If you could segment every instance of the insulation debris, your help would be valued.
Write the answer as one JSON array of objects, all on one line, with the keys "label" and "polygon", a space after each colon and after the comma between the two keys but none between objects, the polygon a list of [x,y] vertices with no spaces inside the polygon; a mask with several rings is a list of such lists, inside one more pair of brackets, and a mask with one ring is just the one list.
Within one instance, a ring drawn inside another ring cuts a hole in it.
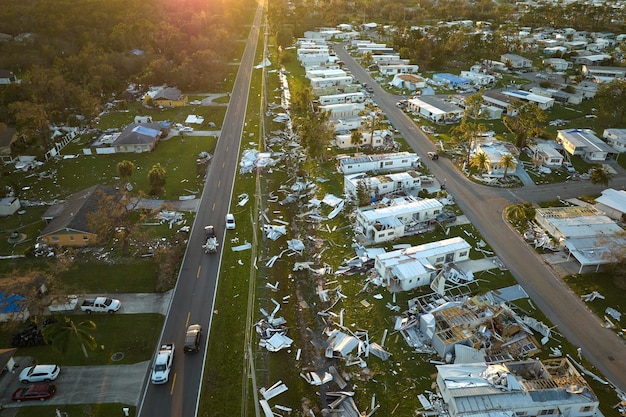
[{"label": "insulation debris", "polygon": [[246,205],[249,200],[249,195],[245,193],[244,194],[240,194],[238,197],[238,206],[242,207]]},{"label": "insulation debris", "polygon": [[311,371],[311,372],[300,373],[300,375],[305,381],[311,385],[319,386],[327,383],[332,381],[333,377],[330,373],[325,371],[321,371],[315,372]]},{"label": "insulation debris", "polygon": [[237,252],[245,250],[251,249],[251,244],[247,242],[243,243],[245,244],[231,247],[232,251]]},{"label": "insulation debris", "polygon": [[596,291],[591,292],[593,293],[586,294],[581,296],[581,299],[586,302],[590,302],[595,300],[596,299],[605,299],[605,297]]},{"label": "insulation debris", "polygon": [[270,239],[275,241],[279,238],[287,233],[286,227],[282,225],[273,225],[265,224],[267,225],[263,225],[263,230],[266,235],[266,237]]}]

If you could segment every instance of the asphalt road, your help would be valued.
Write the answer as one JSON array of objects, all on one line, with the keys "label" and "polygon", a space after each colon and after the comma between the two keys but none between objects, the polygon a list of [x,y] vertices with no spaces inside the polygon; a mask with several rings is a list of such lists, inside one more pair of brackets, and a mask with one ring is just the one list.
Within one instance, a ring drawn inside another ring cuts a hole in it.
[{"label": "asphalt road", "polygon": [[[221,250],[214,254],[205,254],[201,246],[204,242],[204,225],[214,224],[220,242],[224,241],[225,215],[229,210],[235,174],[238,166],[239,149],[246,111],[254,56],[258,40],[263,4],[259,4],[237,75],[217,146],[210,166],[185,256],[161,337],[161,343],[176,343],[175,361],[167,384],[157,386],[149,383],[149,373],[145,378],[146,384],[138,415],[145,417],[196,416],[200,390],[211,321],[219,273]],[[183,340],[187,324],[200,323],[205,331],[199,353],[183,354]]]},{"label": "asphalt road", "polygon": [[[514,232],[503,218],[503,210],[508,205],[525,201],[537,202],[551,200],[558,196],[562,198],[572,198],[587,194],[596,194],[601,191],[601,187],[592,185],[587,181],[576,181],[563,184],[537,185],[514,190],[499,189],[483,186],[469,181],[454,165],[449,159],[443,158],[433,161],[426,157],[427,152],[436,150],[435,145],[396,104],[398,97],[384,91],[372,78],[345,50],[342,45],[336,45],[335,50],[340,60],[344,62],[356,79],[373,87],[373,98],[393,125],[439,180],[454,197],[458,205],[531,297],[535,304],[552,322],[556,327],[555,331],[560,333],[573,344],[581,348],[583,356],[601,372],[611,383],[626,391],[626,344],[612,331],[604,328],[601,321],[587,309],[585,305],[562,281],[554,269],[548,264]],[[626,175],[618,168],[618,175],[611,182],[611,188],[622,189],[626,184]]]}]

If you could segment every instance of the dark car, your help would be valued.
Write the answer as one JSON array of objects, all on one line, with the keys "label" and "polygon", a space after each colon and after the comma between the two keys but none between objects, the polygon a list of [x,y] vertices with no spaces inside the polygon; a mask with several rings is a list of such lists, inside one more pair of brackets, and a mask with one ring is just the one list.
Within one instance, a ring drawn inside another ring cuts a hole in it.
[{"label": "dark car", "polygon": [[185,337],[184,352],[197,352],[199,349],[199,344],[202,333],[202,326],[198,324],[191,324],[187,329]]},{"label": "dark car", "polygon": [[17,389],[12,395],[12,399],[17,402],[32,400],[38,400],[43,401],[52,397],[56,392],[56,385],[49,383],[38,383],[36,384],[31,384]]}]

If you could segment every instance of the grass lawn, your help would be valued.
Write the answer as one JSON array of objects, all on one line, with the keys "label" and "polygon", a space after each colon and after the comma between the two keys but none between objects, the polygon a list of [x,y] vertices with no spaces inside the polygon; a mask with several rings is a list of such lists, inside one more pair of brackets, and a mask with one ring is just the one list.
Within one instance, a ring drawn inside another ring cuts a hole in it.
[{"label": "grass lawn", "polygon": [[[48,345],[18,348],[16,355],[33,357],[39,363],[53,363],[63,366],[79,366],[117,364],[132,364],[151,359],[156,344],[161,331],[164,319],[161,314],[136,314],[130,315],[112,314],[94,314],[90,315],[79,314],[68,316],[77,324],[83,321],[92,320],[98,328],[90,332],[98,343],[99,347],[93,351],[88,351],[88,358],[84,356],[79,344],[70,343],[67,352],[63,353]],[[0,328],[0,345],[9,347],[14,331],[4,331],[5,325]],[[124,358],[119,361],[112,361],[111,356],[118,352],[124,353]]]},{"label": "grass lawn", "polygon": [[135,416],[137,407],[129,405],[117,403],[103,403],[101,404],[88,404],[66,405],[48,405],[26,406],[21,406],[17,412],[16,417],[37,417],[48,416],[52,417],[56,415],[56,409],[63,413],[67,413],[67,417],[109,417],[124,416],[122,408],[126,407],[129,408],[129,416]]},{"label": "grass lawn", "polygon": [[[612,308],[618,311],[624,311],[621,306],[626,298],[626,289],[617,285],[615,276],[612,273],[600,272],[599,273],[577,274],[565,277],[565,281],[575,293],[581,296],[597,291],[603,298],[596,298],[595,300],[585,303],[599,318],[610,317],[606,313],[606,308]],[[611,318],[621,336],[626,339],[622,329],[626,327],[626,318],[622,316],[621,321]]]},{"label": "grass lawn", "polygon": [[94,294],[101,293],[138,293],[155,292],[157,267],[151,259],[139,259],[131,262],[119,263],[113,265],[101,262],[80,262],[73,265],[69,270],[62,273],[59,278],[67,293],[83,294],[88,293]]}]

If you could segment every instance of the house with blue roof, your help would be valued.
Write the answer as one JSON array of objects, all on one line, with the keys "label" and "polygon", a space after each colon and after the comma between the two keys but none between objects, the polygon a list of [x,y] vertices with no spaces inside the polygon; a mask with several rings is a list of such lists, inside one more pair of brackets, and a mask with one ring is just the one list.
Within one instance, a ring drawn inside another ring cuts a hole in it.
[{"label": "house with blue roof", "polygon": [[460,77],[456,75],[448,73],[437,73],[432,76],[433,81],[444,86],[456,89],[466,89],[471,87],[472,83],[470,79]]},{"label": "house with blue roof", "polygon": [[28,309],[25,306],[25,299],[23,296],[15,294],[0,294],[0,322],[5,322],[17,319],[24,320],[29,317]]}]

